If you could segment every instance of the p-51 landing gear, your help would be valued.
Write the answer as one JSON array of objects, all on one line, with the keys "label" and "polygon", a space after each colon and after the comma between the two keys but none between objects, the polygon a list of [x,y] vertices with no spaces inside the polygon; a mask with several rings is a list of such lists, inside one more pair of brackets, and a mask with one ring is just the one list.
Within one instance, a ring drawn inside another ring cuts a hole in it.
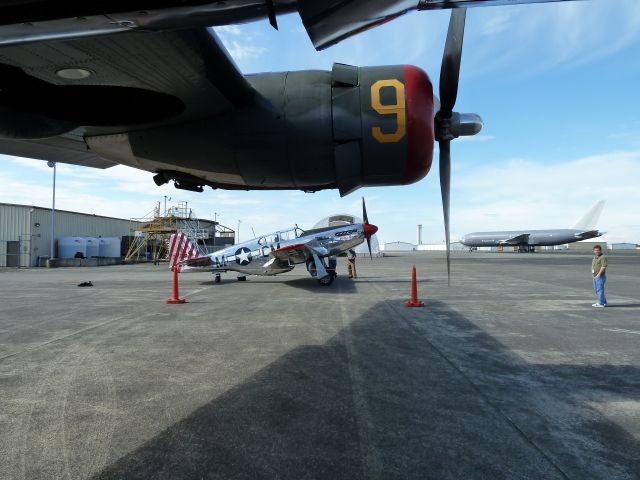
[{"label": "p-51 landing gear", "polygon": [[321,260],[326,271],[327,275],[321,278],[317,278],[317,272],[316,266],[313,258],[308,259],[306,265],[308,270],[312,277],[316,278],[319,284],[323,286],[328,286],[332,284],[334,279],[337,275],[336,273],[337,259],[334,257],[329,257],[328,265],[322,258]]}]

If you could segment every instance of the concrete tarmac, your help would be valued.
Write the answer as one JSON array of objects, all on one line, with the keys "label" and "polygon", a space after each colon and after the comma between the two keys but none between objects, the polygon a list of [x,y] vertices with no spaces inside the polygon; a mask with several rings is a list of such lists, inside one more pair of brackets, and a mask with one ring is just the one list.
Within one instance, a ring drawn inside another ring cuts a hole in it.
[{"label": "concrete tarmac", "polygon": [[[188,304],[164,305],[171,290],[171,275],[165,266],[139,265],[90,268],[3,270],[0,274],[0,479],[528,479],[640,479],[640,255],[609,254],[607,293],[610,307],[595,310],[590,270],[591,255],[455,253],[451,288],[447,287],[443,254],[423,252],[358,261],[359,279],[347,280],[343,258],[335,284],[322,288],[301,268],[277,277],[253,277],[238,283],[231,272],[217,285],[208,274],[181,274],[180,289]],[[419,291],[426,308],[405,309],[412,263],[418,267]],[[77,288],[78,283],[91,280],[95,287]]]}]

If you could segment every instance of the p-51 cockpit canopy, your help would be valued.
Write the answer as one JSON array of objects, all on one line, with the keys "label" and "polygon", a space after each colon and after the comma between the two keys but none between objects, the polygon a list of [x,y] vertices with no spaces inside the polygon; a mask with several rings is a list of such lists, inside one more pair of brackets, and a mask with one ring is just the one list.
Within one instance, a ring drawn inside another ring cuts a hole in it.
[{"label": "p-51 cockpit canopy", "polygon": [[292,240],[301,236],[306,232],[297,226],[292,228],[284,230],[277,231],[269,234],[258,237],[257,240],[260,245],[265,245],[277,243],[281,241]]}]

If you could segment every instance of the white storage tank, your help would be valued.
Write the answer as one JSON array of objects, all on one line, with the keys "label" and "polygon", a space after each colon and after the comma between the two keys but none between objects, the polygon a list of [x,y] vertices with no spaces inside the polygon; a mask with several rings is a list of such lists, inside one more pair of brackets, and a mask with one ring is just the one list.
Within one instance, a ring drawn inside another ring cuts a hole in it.
[{"label": "white storage tank", "polygon": [[118,237],[100,237],[99,240],[99,257],[108,257],[112,258],[121,256],[121,239]]},{"label": "white storage tank", "polygon": [[76,258],[76,256],[79,252],[83,258],[87,256],[87,242],[85,238],[81,237],[74,237],[71,236],[67,237],[61,237],[58,241],[58,258]]},{"label": "white storage tank", "polygon": [[87,243],[86,246],[86,257],[88,258],[95,257],[99,257],[99,238],[91,237],[85,237]]}]

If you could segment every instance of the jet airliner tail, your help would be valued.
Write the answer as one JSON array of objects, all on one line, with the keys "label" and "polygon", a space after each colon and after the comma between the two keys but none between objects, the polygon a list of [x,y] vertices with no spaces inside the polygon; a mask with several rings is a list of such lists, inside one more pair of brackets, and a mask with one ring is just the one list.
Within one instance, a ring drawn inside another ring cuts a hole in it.
[{"label": "jet airliner tail", "polygon": [[600,216],[604,207],[605,201],[600,199],[583,217],[582,216],[574,226],[573,229],[580,230],[595,230]]}]

